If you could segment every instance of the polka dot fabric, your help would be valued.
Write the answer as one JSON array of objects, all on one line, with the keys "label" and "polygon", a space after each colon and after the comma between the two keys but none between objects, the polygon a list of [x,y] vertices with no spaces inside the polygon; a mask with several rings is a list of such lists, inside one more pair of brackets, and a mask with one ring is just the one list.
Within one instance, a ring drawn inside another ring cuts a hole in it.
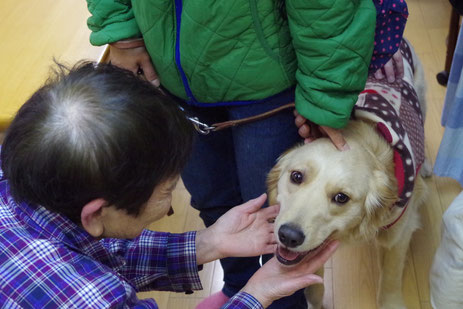
[{"label": "polka dot fabric", "polygon": [[370,72],[373,72],[384,66],[384,65],[393,55],[399,48],[408,16],[408,9],[405,0],[373,0],[377,13],[377,18],[375,36],[374,49],[370,65]]},{"label": "polka dot fabric", "polygon": [[413,190],[415,178],[424,160],[424,131],[422,115],[417,95],[413,87],[413,61],[411,52],[407,42],[403,41],[399,47],[404,57],[405,74],[404,78],[391,84],[384,80],[376,80],[373,76],[369,76],[365,89],[360,95],[354,109],[354,116],[358,119],[364,119],[376,123],[378,131],[394,149],[395,175],[397,179],[399,199],[395,206],[403,207],[407,204]]}]

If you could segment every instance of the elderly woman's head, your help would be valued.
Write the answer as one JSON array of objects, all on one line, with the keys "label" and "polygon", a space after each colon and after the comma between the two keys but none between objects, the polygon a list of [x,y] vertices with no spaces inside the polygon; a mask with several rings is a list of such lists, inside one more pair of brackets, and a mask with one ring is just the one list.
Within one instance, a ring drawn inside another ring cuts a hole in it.
[{"label": "elderly woman's head", "polygon": [[127,71],[108,65],[96,65],[92,63],[81,63],[69,70],[58,65],[53,77],[30,98],[21,108],[8,129],[1,151],[2,169],[10,184],[13,197],[19,202],[23,201],[43,206],[50,210],[64,214],[76,223],[80,223],[82,207],[94,199],[103,199],[105,203],[134,216],[138,216],[158,185],[169,183],[176,179],[187,160],[192,146],[193,132],[191,126],[175,103],[164,96],[149,83],[141,80]]}]

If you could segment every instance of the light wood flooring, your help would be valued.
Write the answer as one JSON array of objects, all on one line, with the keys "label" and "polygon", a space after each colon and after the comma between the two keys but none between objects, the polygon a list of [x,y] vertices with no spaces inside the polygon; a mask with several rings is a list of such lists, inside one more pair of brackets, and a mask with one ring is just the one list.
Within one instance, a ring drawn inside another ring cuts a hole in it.
[{"label": "light wood flooring", "polygon": [[0,0],[0,32],[1,36],[0,51],[0,131],[5,129],[19,108],[44,81],[47,76],[54,59],[61,63],[69,65],[79,60],[84,59],[96,60],[103,51],[103,47],[90,46],[89,39],[90,32],[85,24],[89,14],[84,0]]},{"label": "light wood flooring", "polygon": [[[84,0],[20,0],[1,0],[0,5],[0,31],[2,38],[0,49],[0,131],[5,128],[8,121],[19,107],[42,82],[54,57],[69,63],[84,58],[96,60],[102,52],[102,48],[92,47],[88,42],[89,32],[85,25],[88,14]],[[428,83],[428,111],[426,123],[426,152],[429,159],[434,162],[443,132],[440,122],[440,117],[446,89],[436,83],[435,75],[444,68],[446,45],[450,11],[448,0],[408,0],[410,15],[406,30],[406,36],[413,44],[424,65]],[[430,192],[429,199],[422,209],[422,229],[415,233],[411,245],[404,276],[404,292],[408,308],[430,308],[429,295],[428,274],[432,259],[440,239],[440,223],[442,214],[461,189],[456,181],[434,176],[426,181]],[[377,308],[375,298],[378,276],[375,251],[367,246],[341,247],[325,267],[325,309],[372,309]],[[139,293],[139,297],[155,297],[161,309],[192,309],[203,298],[221,289],[222,285],[222,272],[219,262],[206,264],[201,274],[204,289],[191,295],[166,292],[153,292]],[[189,206],[189,194],[180,182],[175,191],[173,204],[175,209],[175,215],[154,223],[151,228],[162,231],[179,232],[204,228],[197,212]]]}]

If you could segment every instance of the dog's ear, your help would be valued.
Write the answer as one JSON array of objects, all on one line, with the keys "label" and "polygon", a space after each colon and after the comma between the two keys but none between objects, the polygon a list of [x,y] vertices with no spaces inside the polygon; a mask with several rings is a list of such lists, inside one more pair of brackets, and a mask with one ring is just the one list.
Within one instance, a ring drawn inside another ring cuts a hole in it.
[{"label": "dog's ear", "polygon": [[363,137],[362,142],[366,151],[369,155],[372,170],[373,170],[369,183],[368,193],[365,200],[365,204],[366,216],[375,221],[382,221],[384,216],[389,215],[389,211],[392,206],[398,199],[398,193],[397,182],[394,171],[393,152],[390,146],[378,132],[378,130],[362,130]]},{"label": "dog's ear", "polygon": [[374,170],[369,185],[369,191],[365,200],[365,216],[359,230],[360,233],[366,236],[376,232],[388,219],[390,215],[390,209],[398,199],[397,186],[396,178],[391,170]]},{"label": "dog's ear", "polygon": [[366,198],[365,205],[369,213],[373,213],[375,209],[380,208],[385,208],[389,209],[398,199],[397,186],[397,182],[394,174],[390,174],[383,170],[375,170],[369,184],[369,191]]},{"label": "dog's ear", "polygon": [[278,161],[276,165],[270,171],[267,176],[267,187],[268,201],[269,205],[273,205],[277,203],[278,187],[278,182],[280,177],[281,169],[281,163]]}]

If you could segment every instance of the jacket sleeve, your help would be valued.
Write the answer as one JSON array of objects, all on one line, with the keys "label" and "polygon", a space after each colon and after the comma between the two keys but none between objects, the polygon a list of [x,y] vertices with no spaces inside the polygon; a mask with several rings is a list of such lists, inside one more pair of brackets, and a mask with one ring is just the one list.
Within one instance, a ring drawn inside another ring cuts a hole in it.
[{"label": "jacket sleeve", "polygon": [[87,0],[87,5],[88,9],[91,14],[87,21],[87,25],[91,31],[90,38],[91,44],[99,46],[125,39],[136,37],[142,37],[134,16],[130,0]]},{"label": "jacket sleeve", "polygon": [[306,118],[318,124],[335,128],[341,128],[347,124],[353,107],[356,103],[358,94],[363,90],[366,82],[370,60],[372,55],[375,26],[375,8],[371,0],[287,0],[286,5],[289,26],[298,63],[296,74],[297,85],[295,102],[297,111]]}]

